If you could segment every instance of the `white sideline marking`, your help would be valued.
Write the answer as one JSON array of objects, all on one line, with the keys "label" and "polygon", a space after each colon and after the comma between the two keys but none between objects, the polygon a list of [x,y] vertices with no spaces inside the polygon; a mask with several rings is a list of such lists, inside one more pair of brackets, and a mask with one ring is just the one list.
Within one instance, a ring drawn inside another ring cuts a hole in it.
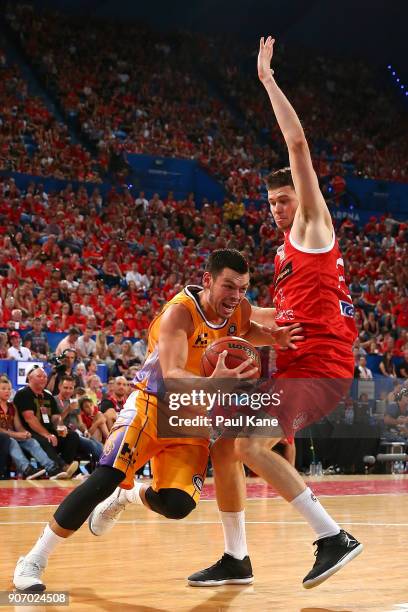
[{"label": "white sideline marking", "polygon": [[[363,522],[355,522],[341,521],[342,525],[360,526],[379,527],[408,527],[408,523],[385,523]],[[252,521],[250,520],[245,522],[248,525],[259,525],[263,524],[268,525],[307,525],[308,523],[304,521]],[[189,520],[173,522],[172,525],[220,525],[222,521]],[[133,520],[121,520],[116,523],[119,524],[141,524],[145,525],[156,524],[164,524],[164,519],[152,520],[135,519]],[[47,524],[49,521],[0,521],[0,525],[22,525]]]},{"label": "white sideline marking", "polygon": [[[350,494],[333,495],[327,494],[320,494],[316,496],[319,498],[339,498],[343,497],[347,498],[354,497],[391,496],[395,496],[408,495],[408,491],[403,493],[372,493]],[[18,505],[0,506],[0,510],[5,509],[27,508],[58,507],[59,504],[41,504],[37,505]],[[273,501],[282,500],[282,498],[278,496],[273,497],[255,497],[247,498],[245,502],[258,501],[266,501],[264,500]],[[216,502],[215,498],[213,499],[200,499],[199,503],[207,502]]]}]

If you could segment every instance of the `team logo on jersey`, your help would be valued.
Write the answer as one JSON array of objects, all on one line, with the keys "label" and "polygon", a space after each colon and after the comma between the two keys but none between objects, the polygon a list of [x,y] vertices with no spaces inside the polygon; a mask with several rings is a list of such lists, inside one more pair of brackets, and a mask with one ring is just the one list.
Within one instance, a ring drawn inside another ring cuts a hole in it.
[{"label": "team logo on jersey", "polygon": [[354,317],[355,311],[353,304],[340,300],[339,299],[340,311],[342,316],[344,316],[352,318]]},{"label": "team logo on jersey", "polygon": [[283,280],[293,272],[293,265],[291,261],[284,266],[284,267],[277,277],[275,283],[275,287]]},{"label": "team logo on jersey", "polygon": [[127,456],[131,457],[130,456],[133,452],[133,450],[129,445],[127,442],[124,443],[121,449],[120,455],[125,457]]},{"label": "team logo on jersey", "polygon": [[237,331],[237,326],[235,324],[231,324],[228,329],[228,335],[234,335]]},{"label": "team logo on jersey", "polygon": [[303,428],[307,421],[307,415],[304,413],[298,413],[293,421],[292,426],[295,432],[299,429]]},{"label": "team logo on jersey", "polygon": [[277,250],[277,254],[282,262],[285,258],[285,250],[284,245],[280,245]]},{"label": "team logo on jersey", "polygon": [[192,481],[195,488],[198,492],[201,492],[202,491],[203,483],[203,479],[201,475],[196,474],[196,475],[193,476]]},{"label": "team logo on jersey", "polygon": [[194,346],[195,347],[201,348],[207,346],[208,342],[208,335],[205,331],[197,336]]},{"label": "team logo on jersey", "polygon": [[120,459],[125,462],[129,465],[133,464],[135,460],[134,453],[134,448],[130,446],[127,442],[125,442],[122,447],[120,451]]}]

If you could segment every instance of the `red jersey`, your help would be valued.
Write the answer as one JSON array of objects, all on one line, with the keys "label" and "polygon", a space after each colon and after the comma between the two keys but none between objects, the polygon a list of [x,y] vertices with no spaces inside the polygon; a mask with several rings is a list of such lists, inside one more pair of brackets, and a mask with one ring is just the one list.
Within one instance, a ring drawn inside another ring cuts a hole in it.
[{"label": "red jersey", "polygon": [[302,324],[305,341],[298,342],[298,350],[278,351],[277,362],[278,371],[287,368],[290,363],[306,353],[320,355],[316,360],[320,362],[329,349],[333,357],[337,348],[340,356],[351,351],[352,345],[357,335],[357,331],[354,320],[354,308],[344,276],[344,262],[334,232],[332,242],[328,247],[320,249],[306,249],[296,244],[290,236],[290,232],[286,232],[284,242],[278,249],[275,260],[274,295],[273,299],[276,310],[276,322],[279,326],[295,323]]}]

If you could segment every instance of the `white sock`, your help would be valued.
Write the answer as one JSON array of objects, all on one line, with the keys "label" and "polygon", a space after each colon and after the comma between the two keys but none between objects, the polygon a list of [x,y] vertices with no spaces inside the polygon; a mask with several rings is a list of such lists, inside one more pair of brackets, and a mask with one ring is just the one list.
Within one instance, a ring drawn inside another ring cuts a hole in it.
[{"label": "white sock", "polygon": [[145,483],[141,483],[135,482],[134,487],[130,490],[125,490],[125,497],[127,502],[130,503],[143,505],[143,503],[140,496],[140,490],[144,484]]},{"label": "white sock", "polygon": [[237,559],[241,560],[248,554],[247,547],[245,529],[245,511],[237,512],[224,512],[220,511],[220,514],[223,528],[225,545],[225,552]]},{"label": "white sock", "polygon": [[33,555],[39,557],[46,564],[49,556],[53,551],[59,543],[63,542],[66,538],[59,536],[53,532],[47,523],[42,534],[39,538],[34,546],[29,552],[26,556],[31,556]]},{"label": "white sock", "polygon": [[336,535],[340,532],[340,526],[334,521],[323,507],[310,489],[311,488],[307,488],[291,502],[291,505],[304,517],[316,534],[318,539],[331,536]]}]

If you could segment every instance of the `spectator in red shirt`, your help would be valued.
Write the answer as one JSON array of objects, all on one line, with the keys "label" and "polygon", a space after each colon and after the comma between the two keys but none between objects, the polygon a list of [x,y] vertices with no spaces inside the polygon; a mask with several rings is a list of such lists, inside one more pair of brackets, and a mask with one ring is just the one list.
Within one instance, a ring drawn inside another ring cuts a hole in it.
[{"label": "spectator in red shirt", "polygon": [[81,312],[81,304],[77,302],[73,304],[72,308],[73,310],[72,315],[67,317],[67,323],[69,327],[76,327],[84,330],[86,323],[87,319]]},{"label": "spectator in red shirt", "polygon": [[401,331],[405,331],[408,327],[408,297],[401,298],[396,296],[394,301],[396,302],[392,309],[392,313],[394,318],[398,333]]}]

